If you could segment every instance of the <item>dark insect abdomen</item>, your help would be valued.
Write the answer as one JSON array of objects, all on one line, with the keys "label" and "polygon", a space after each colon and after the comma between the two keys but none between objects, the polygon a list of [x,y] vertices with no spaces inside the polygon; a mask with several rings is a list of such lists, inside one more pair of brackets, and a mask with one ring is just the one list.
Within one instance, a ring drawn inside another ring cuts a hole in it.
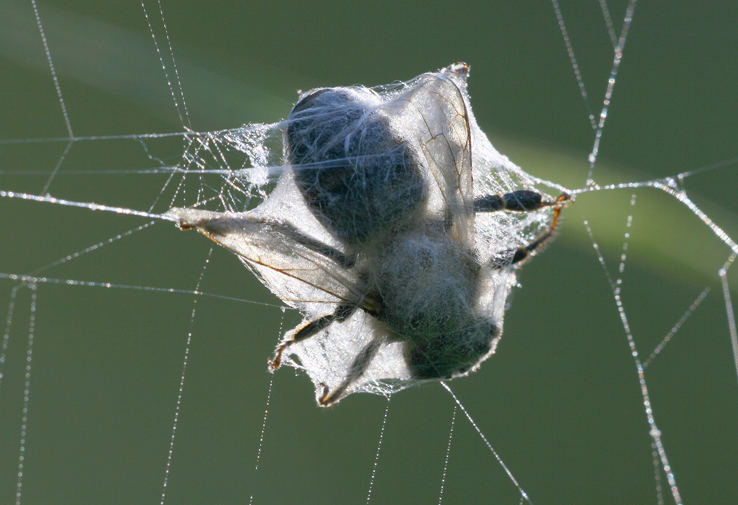
[{"label": "dark insect abdomen", "polygon": [[296,183],[311,210],[321,223],[338,238],[349,244],[361,243],[389,232],[422,204],[426,191],[421,165],[414,152],[404,140],[390,128],[388,120],[369,100],[374,97],[367,92],[332,89],[323,89],[302,98],[290,113],[286,130],[286,153],[288,161],[293,167]]},{"label": "dark insect abdomen", "polygon": [[467,328],[422,339],[416,339],[406,348],[406,359],[413,376],[422,379],[450,378],[465,374],[478,365],[481,361],[491,350],[493,341],[500,333],[500,329],[488,321],[481,320]]}]

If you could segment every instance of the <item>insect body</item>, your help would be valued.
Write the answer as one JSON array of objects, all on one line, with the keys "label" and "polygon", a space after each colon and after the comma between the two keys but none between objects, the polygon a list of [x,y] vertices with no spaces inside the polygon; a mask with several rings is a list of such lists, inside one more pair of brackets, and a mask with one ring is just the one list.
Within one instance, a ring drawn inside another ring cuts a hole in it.
[{"label": "insect body", "polygon": [[473,252],[460,246],[448,233],[442,222],[429,222],[416,225],[393,236],[385,251],[378,254],[373,287],[382,301],[377,317],[385,321],[399,339],[406,341],[405,357],[413,375],[419,378],[448,378],[465,373],[478,363],[490,352],[493,340],[499,335],[500,329],[493,315],[477,309],[476,302],[479,297],[481,268]]},{"label": "insect body", "polygon": [[[270,196],[254,210],[240,213],[225,213],[173,208],[181,228],[194,228],[237,254],[284,301],[301,309],[308,319],[285,336],[269,365],[272,371],[280,366],[285,355],[292,356],[291,364],[304,368],[316,384],[319,405],[329,406],[354,391],[370,390],[379,383],[409,383],[419,380],[451,378],[467,374],[492,353],[501,334],[507,294],[514,281],[514,269],[552,237],[567,195],[552,200],[531,189],[517,189],[513,176],[526,182],[525,174],[494,150],[474,122],[466,93],[467,65],[458,63],[435,73],[424,74],[399,89],[377,91],[361,87],[317,89],[302,95],[284,123],[284,157],[291,170],[285,173]],[[504,180],[488,193],[485,184],[494,174]],[[529,214],[539,219],[528,222],[511,214]]]},{"label": "insect body", "polygon": [[354,246],[391,233],[397,226],[422,205],[426,195],[422,166],[416,154],[398,133],[392,131],[389,119],[381,107],[381,99],[371,90],[333,89],[321,89],[302,97],[290,113],[285,134],[285,145],[288,163],[298,168],[295,172],[296,184],[316,217],[338,238],[347,245]]}]

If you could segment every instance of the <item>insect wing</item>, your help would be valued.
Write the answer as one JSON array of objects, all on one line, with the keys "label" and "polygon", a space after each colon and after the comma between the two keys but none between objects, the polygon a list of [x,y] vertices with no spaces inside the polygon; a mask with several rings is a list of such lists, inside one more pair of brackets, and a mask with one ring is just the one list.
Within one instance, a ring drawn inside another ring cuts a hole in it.
[{"label": "insect wing", "polygon": [[191,209],[173,209],[169,212],[176,216],[179,226],[184,229],[195,229],[215,242],[236,254],[260,279],[271,291],[286,303],[309,313],[326,313],[326,304],[333,304],[356,299],[358,282],[355,275],[342,265],[347,261],[341,252],[300,231],[289,223],[249,212],[239,213],[225,213]]},{"label": "insect wing", "polygon": [[472,238],[474,217],[473,208],[473,193],[471,131],[465,95],[465,74],[459,73],[456,65],[434,73],[423,74],[417,78],[414,84],[392,101],[401,111],[397,115],[404,131],[414,132],[415,144],[426,160],[429,191],[429,212],[446,222],[452,237],[464,245],[470,245]]}]

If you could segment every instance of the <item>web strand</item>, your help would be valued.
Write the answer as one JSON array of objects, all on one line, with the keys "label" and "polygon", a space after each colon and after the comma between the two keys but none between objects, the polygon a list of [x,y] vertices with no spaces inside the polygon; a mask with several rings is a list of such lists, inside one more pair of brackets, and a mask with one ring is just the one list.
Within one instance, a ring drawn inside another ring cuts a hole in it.
[{"label": "web strand", "polygon": [[191,125],[191,121],[180,74],[178,65],[177,65],[168,27],[165,18],[163,6],[161,0],[157,0],[158,9],[168,48],[168,52],[171,59],[176,81],[177,90],[179,90],[180,102],[184,111],[185,123],[189,128]]},{"label": "web strand", "polygon": [[729,285],[727,277],[729,268],[731,267],[737,256],[734,252],[728,259],[718,273],[721,283],[730,337],[732,350],[733,350],[734,362],[737,377],[738,379],[738,331],[736,327],[736,321],[731,298]]},{"label": "web strand", "polygon": [[[193,299],[189,322],[189,327],[186,338],[184,354],[176,397],[175,410],[172,422],[161,492],[160,501],[160,505],[164,505],[166,501],[170,475],[172,467],[177,429],[179,425],[181,415],[184,396],[184,388],[187,369],[189,365],[195,319],[196,319],[199,297],[195,296]],[[194,291],[198,291],[212,256],[213,248],[211,247],[208,253],[196,283]]]},{"label": "web strand", "polygon": [[445,453],[440,485],[439,496],[437,504],[442,505],[444,496],[447,473],[448,466],[450,458],[452,443],[454,436],[454,430],[458,406],[454,404],[451,418],[448,439]]},{"label": "web strand", "polygon": [[726,245],[729,247],[733,254],[738,254],[738,244],[719,226],[692,201],[684,191],[679,188],[674,178],[668,177],[667,178],[644,181],[619,183],[600,186],[593,186],[572,190],[570,194],[575,195],[597,191],[603,191],[629,189],[650,188],[658,189],[668,194],[684,205],[699,219]]},{"label": "web strand", "polygon": [[[180,105],[178,98],[178,93],[176,92],[161,50],[147,9],[143,0],[140,3],[149,30],[156,53],[159,59],[161,69],[168,87],[173,104],[181,124],[188,125],[189,119],[187,112],[186,105]],[[167,30],[164,21],[163,10],[161,10],[161,4],[159,4],[161,15],[161,20],[164,25],[167,41],[169,45],[170,56],[173,62],[173,53]],[[176,74],[178,84],[181,89],[178,72]],[[182,114],[184,109],[185,115]],[[182,94],[182,101],[184,99]]]},{"label": "web strand", "polygon": [[735,157],[713,163],[705,165],[704,166],[677,174],[676,177],[680,182],[688,177],[689,177],[703,173],[713,171],[721,168],[728,167],[734,165],[738,162],[738,157]]},{"label": "web strand", "polygon": [[[269,378],[268,383],[264,410],[262,420],[257,447],[257,451],[255,465],[255,470],[259,471],[265,435],[271,403],[274,378],[274,374],[269,374]],[[277,334],[277,344],[282,340],[282,332],[284,321],[285,307],[282,307],[282,313],[280,320],[279,328]],[[252,495],[250,503],[254,500]]]},{"label": "web strand", "polygon": [[45,183],[41,191],[42,194],[47,194],[47,193],[52,182],[53,182],[73,144],[71,141],[67,143],[62,154],[55,165]]},{"label": "web strand", "polygon": [[[676,505],[682,505],[681,495],[664,446],[661,432],[657,425],[645,375],[645,370],[642,364],[632,331],[625,311],[619,287],[620,283],[619,276],[613,284],[611,281],[611,286],[615,286],[612,293],[620,320],[625,334],[630,353],[634,363],[641,393],[643,409],[649,428],[649,434],[659,459],[673,498]],[[595,251],[608,279],[609,275],[606,266],[606,262],[598,247],[594,247]]]},{"label": "web strand", "polygon": [[[623,239],[619,261],[618,270],[618,276],[615,281],[615,288],[618,293],[622,291],[623,277],[627,261],[629,244],[631,236],[631,230],[633,222],[633,215],[632,213],[627,216],[626,220],[625,231],[623,235]],[[634,193],[631,197],[629,205],[632,209],[636,203],[636,196]]]},{"label": "web strand", "polygon": [[597,126],[594,115],[590,106],[590,101],[579,65],[577,61],[573,46],[563,16],[558,0],[552,0],[552,3],[556,19],[559,27],[570,62],[575,77],[591,128],[596,131]]},{"label": "web strand", "polygon": [[661,465],[659,453],[657,447],[652,439],[651,445],[652,451],[652,463],[654,475],[655,492],[656,496],[656,501],[657,505],[664,505],[664,497],[663,490]]},{"label": "web strand", "polygon": [[59,81],[49,46],[36,0],[31,0],[32,5],[36,22],[47,60],[49,71],[51,75],[56,93],[58,102],[62,113],[68,135],[69,135],[70,139],[74,137],[73,131]]},{"label": "web strand", "polygon": [[611,15],[606,0],[598,0],[603,16],[609,38],[614,49],[617,45],[618,41]]},{"label": "web strand", "polygon": [[173,216],[169,216],[165,214],[154,214],[147,212],[121,207],[110,206],[91,202],[82,202],[74,201],[48,196],[44,196],[18,192],[0,190],[0,198],[4,198],[26,200],[42,203],[48,203],[56,205],[71,207],[84,208],[93,211],[99,211],[154,219],[175,222],[176,220]]},{"label": "web strand", "polygon": [[587,184],[593,183],[593,171],[599,154],[600,146],[604,129],[611,104],[617,77],[622,61],[624,48],[632,21],[637,0],[630,0],[627,7],[618,41],[614,49],[614,55],[600,114],[595,133],[595,137],[591,152],[588,158],[590,165],[587,177]]},{"label": "web strand", "polygon": [[0,145],[29,144],[62,143],[75,142],[94,142],[118,140],[162,139],[165,138],[195,136],[205,135],[205,132],[183,131],[178,132],[144,133],[110,135],[95,135],[79,136],[71,135],[64,137],[38,137],[15,139],[0,139]]},{"label": "web strand", "polygon": [[80,257],[98,250],[137,233],[154,225],[157,221],[150,221],[125,231],[121,233],[103,240],[70,254],[35,269],[30,272],[31,275],[36,275],[41,272],[77,259]]},{"label": "web strand", "polygon": [[467,410],[445,381],[441,381],[440,384],[451,396],[458,407],[459,408],[482,440],[484,444],[492,454],[495,459],[502,468],[507,477],[517,489],[522,499],[523,499],[530,504],[532,503],[526,491],[522,487],[511,471],[489,441]]},{"label": "web strand", "polygon": [[22,285],[17,284],[11,289],[8,304],[7,306],[6,319],[2,336],[2,341],[0,341],[0,397],[3,392],[3,383],[5,376],[5,369],[7,361],[7,355],[14,318],[14,314],[15,310],[17,293]]},{"label": "web strand", "polygon": [[654,349],[643,363],[643,368],[647,369],[652,362],[656,359],[664,349],[671,341],[674,336],[704,300],[710,292],[710,288],[706,286],[695,299],[661,341]]},{"label": "web strand", "polygon": [[32,284],[29,287],[31,291],[30,310],[28,325],[28,333],[24,372],[23,401],[17,463],[15,505],[21,505],[23,500],[23,489],[26,465],[28,434],[28,424],[30,412],[31,390],[31,381],[33,366],[33,356],[35,336],[36,317],[37,307],[37,297],[36,286]]},{"label": "web strand", "polygon": [[392,395],[388,395],[384,412],[378,437],[374,460],[373,461],[370,474],[370,479],[365,502],[366,505],[370,504],[372,497],[376,480],[376,475],[383,443],[385,430],[386,428]]},{"label": "web strand", "polygon": [[32,284],[45,284],[82,287],[90,287],[110,289],[117,289],[161,293],[187,295],[192,295],[241,303],[281,309],[281,305],[267,303],[236,297],[205,292],[197,290],[189,290],[174,288],[168,288],[152,286],[133,285],[107,282],[90,281],[73,279],[66,279],[0,272],[0,278],[11,281]]}]

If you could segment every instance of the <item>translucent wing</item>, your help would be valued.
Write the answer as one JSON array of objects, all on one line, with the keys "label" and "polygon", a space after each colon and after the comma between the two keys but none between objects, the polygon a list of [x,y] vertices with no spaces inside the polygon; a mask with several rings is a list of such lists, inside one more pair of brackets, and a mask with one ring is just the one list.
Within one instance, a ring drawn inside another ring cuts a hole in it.
[{"label": "translucent wing", "polygon": [[[328,237],[319,225],[309,226],[310,214],[299,198],[279,197],[274,200],[281,211],[276,216],[274,206],[268,200],[254,210],[247,212],[216,212],[194,209],[171,209],[170,214],[176,217],[178,225],[184,229],[195,229],[215,242],[236,254],[260,279],[273,293],[288,304],[299,309],[308,316],[322,315],[333,310],[334,304],[355,301],[360,298],[361,283],[354,272],[347,267],[350,262],[339,249],[327,241]],[[287,182],[273,191],[280,193],[297,190]],[[299,230],[289,218],[297,219],[300,225]]]},{"label": "translucent wing", "polygon": [[424,74],[412,81],[408,88],[395,96],[386,106],[395,128],[412,139],[417,148],[422,154],[427,166],[429,194],[429,213],[445,221],[453,238],[465,245],[470,245],[473,240],[473,190],[471,148],[471,130],[465,94],[466,80],[469,68],[464,64],[454,64],[438,72]]}]

